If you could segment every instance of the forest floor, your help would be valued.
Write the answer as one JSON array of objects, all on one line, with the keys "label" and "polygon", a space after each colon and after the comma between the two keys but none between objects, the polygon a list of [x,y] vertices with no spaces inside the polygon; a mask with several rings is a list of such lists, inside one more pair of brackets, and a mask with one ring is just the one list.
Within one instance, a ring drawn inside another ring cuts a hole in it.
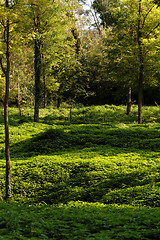
[{"label": "forest floor", "polygon": [[24,108],[20,117],[17,108],[9,108],[10,146],[12,169],[12,200],[8,203],[4,202],[5,180],[4,133],[3,108],[0,109],[0,224],[0,239],[44,239],[67,240],[80,239],[84,240],[91,239],[104,240],[121,239],[160,239],[160,138],[160,107],[143,107],[143,124],[137,125],[138,112],[137,105],[133,106],[130,116],[126,115],[126,106],[106,105],[102,106],[80,107],[75,105],[72,111],[72,119],[70,119],[70,108],[66,105],[58,109],[51,107],[47,109],[40,109],[40,123],[33,123],[33,108]]}]

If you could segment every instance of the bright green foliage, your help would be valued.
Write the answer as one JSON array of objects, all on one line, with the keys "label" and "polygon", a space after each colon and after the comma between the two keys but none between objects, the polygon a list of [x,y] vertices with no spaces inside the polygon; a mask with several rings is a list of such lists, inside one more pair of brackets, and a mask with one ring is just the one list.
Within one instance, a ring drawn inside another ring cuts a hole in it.
[{"label": "bright green foliage", "polygon": [[[75,15],[75,11],[79,8],[79,4],[75,1],[70,2],[66,1],[63,2],[59,1],[54,2],[49,0],[41,1],[23,0],[25,1],[13,1],[13,7],[9,10],[11,42],[11,60],[10,103],[14,104],[17,103],[18,90],[20,93],[20,97],[21,103],[27,103],[27,105],[33,105],[34,99],[34,43],[37,38],[40,43],[41,58],[41,84],[40,82],[41,93],[40,100],[42,103],[44,88],[47,88],[48,98],[48,102],[57,96],[56,92],[58,91],[60,84],[62,84],[64,92],[71,88],[70,85],[74,85],[77,78],[76,74],[78,75],[80,71],[80,63],[76,60],[75,45],[75,41],[72,35],[71,30],[77,26]],[[1,39],[0,44],[0,54],[5,53],[3,30],[3,25],[1,21],[8,13],[2,3],[0,7],[1,12],[0,15],[0,35]],[[2,83],[3,78],[0,78],[0,93],[2,93],[0,97],[3,101],[3,92],[4,87]],[[37,30],[36,26],[36,18],[39,17],[39,26]],[[56,69],[59,69],[58,74],[55,74]],[[46,82],[42,81],[45,76]]]},{"label": "bright green foliage", "polygon": [[[159,107],[144,107],[144,114],[145,124],[139,126],[134,122],[136,118],[137,106],[133,106],[133,113],[129,116],[125,115],[125,106],[105,106],[73,108],[73,125],[69,121],[69,108],[41,110],[41,114],[40,123],[32,123],[33,109],[24,109],[22,117],[17,117],[19,111],[15,109],[10,109],[10,134],[12,165],[12,182],[13,186],[14,200],[25,202],[41,202],[52,203],[67,202],[71,200],[77,200],[93,202],[98,201],[108,203],[125,203],[139,205],[159,206],[159,160],[159,143],[160,139],[159,112]],[[4,185],[4,165],[3,161],[4,153],[3,147],[4,133],[2,129],[0,146],[1,150],[0,159],[1,157],[1,187],[3,193]],[[3,117],[0,121],[3,124]]]},{"label": "bright green foliage", "polygon": [[[144,107],[144,115],[146,123],[140,126],[135,123],[138,106],[134,106],[131,116],[125,115],[125,107],[111,105],[85,107],[73,106],[73,125],[69,121],[69,109],[67,105],[58,110],[54,108],[46,109],[40,109],[40,123],[32,123],[33,109],[23,109],[22,117],[18,116],[18,109],[9,108],[10,135],[12,164],[12,188],[13,194],[11,204],[0,203],[0,239],[50,239],[95,239],[99,240],[110,239],[158,239],[160,233],[159,229],[160,215],[159,209],[160,201],[160,149],[159,144],[160,140],[159,107]],[[5,173],[4,148],[3,110],[0,110],[0,201],[4,195],[4,179]],[[46,204],[59,204],[52,206]],[[34,202],[38,206],[32,206]]]},{"label": "bright green foliage", "polygon": [[[107,29],[106,44],[110,44],[111,48],[110,55],[109,56],[116,62],[114,70],[116,68],[118,78],[122,80],[123,79],[134,86],[138,83],[139,64],[139,60],[137,40],[137,33],[138,11],[138,1],[129,1],[125,0],[121,5],[120,10],[123,13],[118,20],[116,25],[113,31]],[[159,13],[159,9],[155,7],[152,1],[148,1],[142,0],[142,14],[141,18],[142,30],[143,54],[144,64],[144,80],[143,84],[149,84],[153,85],[157,83],[158,79],[156,77],[159,72],[159,62],[158,58],[159,40],[159,26],[160,22]],[[108,35],[109,37],[109,43],[108,40]],[[116,74],[115,72],[112,73]]]},{"label": "bright green foliage", "polygon": [[[76,57],[75,45],[75,41],[73,36],[71,30],[76,27],[76,23],[74,11],[78,8],[78,4],[76,1],[72,2],[64,1],[63,3],[60,1],[54,1],[56,2],[46,0],[48,1],[39,1],[38,7],[33,4],[29,11],[29,24],[30,32],[32,40],[39,39],[41,47],[40,49],[42,57],[41,62],[41,99],[42,97],[43,89],[47,88],[48,100],[65,95],[65,92],[69,92],[69,96],[66,96],[67,99],[72,97],[70,89],[75,89],[75,86],[80,70],[80,64]],[[40,22],[38,31],[35,29],[34,22],[32,21],[35,16],[38,16]],[[45,77],[46,81],[44,84],[43,77]],[[76,88],[78,88],[77,84]]]},{"label": "bright green foliage", "polygon": [[[114,90],[117,97],[116,102],[121,97],[126,94],[126,101],[127,99],[127,93],[126,89],[128,86],[132,87],[133,91],[138,91],[138,85],[141,62],[139,54],[138,39],[138,24],[139,14],[138,10],[139,2],[138,0],[130,1],[126,0],[120,1],[105,1],[97,0],[99,1],[94,1],[93,6],[100,15],[100,18],[104,27],[104,30],[101,42],[99,41],[101,45],[98,49],[98,54],[95,49],[93,52],[95,62],[97,55],[99,56],[99,61],[97,61],[97,65],[93,63],[97,72],[99,71],[98,78],[96,74],[93,74],[96,88],[101,95],[107,96],[111,91],[111,89],[116,89],[118,84],[119,91]],[[151,1],[142,0],[142,13],[140,17],[140,25],[142,34],[141,39],[143,45],[142,50],[141,58],[143,58],[143,89],[159,85],[159,74],[160,72],[159,65],[160,25],[160,9]],[[144,102],[145,104],[145,97]]]}]

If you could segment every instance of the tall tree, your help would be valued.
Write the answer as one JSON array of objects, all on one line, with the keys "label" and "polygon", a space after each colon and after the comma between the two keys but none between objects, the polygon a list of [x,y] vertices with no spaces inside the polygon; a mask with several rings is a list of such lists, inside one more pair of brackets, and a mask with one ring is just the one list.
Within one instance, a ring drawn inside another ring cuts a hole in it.
[{"label": "tall tree", "polygon": [[18,23],[20,23],[20,14],[18,14],[18,11],[22,12],[22,10],[19,3],[24,1],[12,0],[13,1],[5,0],[5,1],[1,0],[0,3],[0,39],[1,37],[0,46],[0,63],[1,69],[5,78],[5,87],[4,108],[4,113],[5,135],[5,146],[6,168],[6,195],[5,197],[7,201],[11,196],[11,162],[10,158],[9,141],[9,126],[8,117],[9,97],[10,90],[11,68],[11,55],[14,54],[10,52],[12,48],[12,52],[16,44],[15,40],[16,32],[15,34]]},{"label": "tall tree", "polygon": [[34,43],[34,71],[35,85],[34,94],[35,98],[34,109],[34,120],[35,122],[39,122],[39,109],[40,105],[41,83],[41,56],[42,36],[42,29],[45,28],[45,24],[47,23],[47,18],[44,23],[43,13],[45,15],[46,8],[49,6],[47,5],[49,1],[44,1],[28,0],[28,1],[26,5],[26,12],[28,16],[28,25],[26,28],[29,33],[29,36],[33,39]]},{"label": "tall tree", "polygon": [[40,18],[38,12],[36,12],[34,18],[35,36],[35,48],[34,53],[35,51],[34,60],[35,78],[35,105],[34,116],[34,120],[35,122],[39,122],[39,114],[40,100],[41,84],[40,80],[41,76],[41,47],[40,30]]},{"label": "tall tree", "polygon": [[[0,58],[0,62],[1,68],[5,76],[5,90],[4,109],[4,115],[5,133],[5,146],[6,166],[6,195],[5,197],[7,201],[11,196],[11,164],[10,159],[9,140],[9,133],[8,114],[8,108],[9,92],[10,72],[10,22],[8,14],[9,14],[9,8],[10,8],[8,0],[6,0],[5,2],[6,12],[6,17],[2,18],[1,21],[1,25],[3,28],[4,29],[3,40],[5,44],[5,58],[6,60],[5,67],[2,61],[2,55]],[[2,3],[1,5],[1,10],[3,6],[4,7]]]},{"label": "tall tree", "polygon": [[143,35],[142,30],[143,32],[142,14],[142,0],[139,0],[138,13],[138,20],[137,35],[138,51],[139,51],[138,56],[139,54],[139,77],[138,81],[139,85],[138,104],[138,123],[141,124],[142,124],[142,113],[143,95],[143,83],[144,65],[144,61],[143,44],[142,39]]},{"label": "tall tree", "polygon": [[80,64],[78,60],[78,56],[80,51],[80,39],[78,35],[77,26],[77,17],[76,13],[79,8],[79,4],[75,1],[69,2],[58,2],[58,5],[53,5],[52,12],[52,16],[46,25],[47,33],[43,39],[42,57],[43,63],[43,77],[45,69],[45,78],[43,78],[44,88],[44,97],[45,95],[46,88],[48,93],[48,98],[56,95],[58,105],[59,105],[63,94],[67,100],[70,91],[71,96],[69,97],[72,98],[73,96],[73,88],[75,88],[75,82],[78,77],[79,67],[80,69]]},{"label": "tall tree", "polygon": [[[73,13],[73,8],[72,10],[71,2],[64,1],[63,4],[61,1],[45,0],[35,1],[37,0],[28,0],[27,8],[28,14],[27,12],[28,18],[28,25],[27,30],[32,39],[32,44],[34,41],[34,59],[35,95],[34,121],[37,122],[39,121],[39,110],[42,97],[43,88],[45,93],[45,99],[46,97],[48,72],[51,70],[51,66],[56,65],[51,63],[57,58],[61,59],[60,58],[63,53],[62,49],[66,47],[66,42],[63,41],[68,37],[68,32],[69,26],[71,29],[71,21]],[[41,80],[43,74],[43,82]],[[57,49],[60,50],[57,54]]]}]

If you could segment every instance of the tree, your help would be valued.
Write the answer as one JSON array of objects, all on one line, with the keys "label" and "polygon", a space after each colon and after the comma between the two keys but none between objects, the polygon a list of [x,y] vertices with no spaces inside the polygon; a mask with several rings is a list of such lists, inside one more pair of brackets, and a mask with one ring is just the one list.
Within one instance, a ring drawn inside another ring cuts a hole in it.
[{"label": "tree", "polygon": [[42,17],[45,12],[47,6],[45,6],[49,2],[45,1],[35,1],[29,0],[27,5],[28,17],[28,23],[31,25],[28,25],[28,29],[29,27],[34,41],[34,66],[35,86],[35,93],[34,116],[34,120],[35,122],[39,122],[39,112],[40,102],[41,84],[41,80],[40,82],[41,74],[41,57],[42,37],[42,30],[45,25],[47,21],[46,19],[44,24],[43,20],[45,20]]},{"label": "tree", "polygon": [[[107,45],[109,50],[110,49],[106,55],[110,66],[108,66],[110,69],[110,73],[108,73],[108,76],[113,76],[109,79],[113,78],[116,79],[122,84],[122,82],[118,76],[117,77],[117,72],[122,72],[118,70],[120,70],[120,66],[118,66],[118,61],[115,61],[116,57],[119,58],[118,53],[117,43],[122,40],[122,31],[120,27],[121,23],[125,17],[125,9],[122,10],[122,1],[117,0],[115,1],[107,1],[109,0],[103,1],[99,0],[95,0],[92,5],[95,10],[99,15],[100,20],[101,18],[101,24],[103,27],[103,39],[106,43],[106,47]],[[130,114],[131,108],[131,85],[132,80],[129,80],[127,84],[127,81],[124,81],[125,89],[126,87],[128,88],[127,105],[127,114]],[[107,52],[105,47],[102,44],[103,52]],[[113,41],[115,45],[113,48]],[[130,76],[129,79],[131,78],[132,79]],[[105,34],[104,32],[105,29]],[[114,37],[113,35],[114,32]],[[113,65],[112,63],[113,60]],[[122,77],[124,76],[123,74]]]},{"label": "tree", "polygon": [[43,40],[43,46],[42,51],[44,63],[46,78],[47,86],[48,98],[57,98],[57,106],[59,107],[62,99],[67,100],[75,98],[80,89],[80,81],[83,82],[80,79],[81,64],[79,60],[80,56],[81,49],[80,45],[79,28],[79,24],[76,13],[79,9],[79,5],[76,1],[72,1],[64,4],[59,3],[58,9],[56,9],[56,13],[54,13],[54,17],[51,22],[51,28],[54,24],[54,31],[49,30],[47,36]]},{"label": "tree", "polygon": [[[46,104],[47,84],[50,70],[52,66],[57,64],[56,63],[52,64],[55,58],[60,58],[63,53],[62,49],[66,48],[66,42],[65,40],[68,36],[68,29],[71,28],[71,22],[73,22],[73,10],[70,2],[64,1],[63,3],[59,1],[54,2],[53,0],[48,0],[42,1],[28,0],[28,4],[26,6],[27,15],[28,19],[26,19],[24,24],[28,23],[28,26],[26,27],[28,34],[32,39],[32,44],[34,41],[34,65],[35,87],[35,102],[34,117],[34,121],[39,122],[39,109],[41,102],[42,98],[42,94],[44,91],[45,106]],[[59,53],[57,53],[57,49],[60,49]],[[42,75],[43,77],[43,83],[42,80]]]},{"label": "tree", "polygon": [[150,75],[151,71],[149,68],[150,72],[147,71],[150,64],[149,64],[151,56],[151,54],[153,59],[153,54],[156,55],[157,53],[156,49],[159,44],[159,40],[158,39],[160,35],[160,18],[157,17],[157,13],[159,15],[160,12],[156,9],[152,1],[139,0],[136,4],[136,6],[135,10],[137,11],[135,20],[137,21],[137,36],[136,40],[137,44],[137,52],[138,54],[137,59],[139,64],[138,69],[138,123],[142,125],[142,115],[143,93],[143,87],[148,77],[147,75]]},{"label": "tree", "polygon": [[143,44],[142,39],[143,35],[142,30],[143,32],[143,23],[141,19],[142,19],[142,0],[139,0],[138,15],[138,20],[137,37],[138,48],[139,62],[139,80],[138,78],[139,86],[138,104],[138,123],[141,124],[142,124],[142,112],[143,94],[143,83],[144,65],[144,61]]},{"label": "tree", "polygon": [[5,197],[7,201],[11,196],[11,166],[10,159],[9,140],[9,133],[8,114],[8,108],[9,92],[10,72],[10,28],[9,9],[10,8],[9,1],[7,0],[5,2],[5,6],[1,1],[1,9],[5,15],[0,21],[1,21],[1,27],[3,27],[3,38],[5,49],[5,61],[6,59],[5,67],[2,61],[3,55],[1,55],[0,59],[0,63],[2,71],[5,76],[5,90],[4,109],[4,114],[5,134],[5,147],[6,167],[6,195]]},{"label": "tree", "polygon": [[[11,162],[10,158],[9,139],[9,128],[8,117],[9,97],[10,88],[11,70],[11,66],[12,64],[11,59],[11,55],[13,56],[13,50],[16,44],[16,31],[18,23],[20,23],[20,13],[18,16],[18,11],[22,11],[19,1],[11,1],[7,0],[5,1],[1,0],[0,3],[0,35],[1,39],[0,44],[0,63],[1,69],[5,78],[5,87],[4,108],[4,113],[5,135],[5,146],[6,168],[6,194],[5,199],[8,200],[11,196]],[[11,49],[12,49],[12,53],[11,54]]]},{"label": "tree", "polygon": [[40,87],[41,67],[41,47],[40,30],[40,20],[39,13],[35,13],[34,19],[35,35],[35,49],[34,53],[35,53],[34,57],[34,61],[35,77],[35,105],[34,116],[34,120],[35,122],[39,122],[39,115],[40,97]]}]

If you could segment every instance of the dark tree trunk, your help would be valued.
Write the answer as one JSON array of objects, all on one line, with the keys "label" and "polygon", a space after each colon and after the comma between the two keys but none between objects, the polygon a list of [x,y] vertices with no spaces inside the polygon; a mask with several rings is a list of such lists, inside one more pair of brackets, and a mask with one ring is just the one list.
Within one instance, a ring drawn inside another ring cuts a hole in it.
[{"label": "dark tree trunk", "polygon": [[138,123],[141,124],[142,124],[142,111],[143,97],[143,83],[142,85],[143,81],[143,63],[140,67],[139,78],[139,86],[138,101]]},{"label": "dark tree trunk", "polygon": [[18,89],[18,95],[17,99],[18,105],[19,113],[20,117],[22,115],[21,108],[21,97],[20,90],[20,86],[19,75],[18,78],[18,83],[17,81]]},{"label": "dark tree trunk", "polygon": [[72,110],[73,104],[72,106],[73,102],[71,100],[70,107],[70,124],[72,121]]},{"label": "dark tree trunk", "polygon": [[34,118],[34,122],[39,122],[39,113],[40,101],[41,85],[40,87],[41,81],[40,83],[41,69],[41,56],[40,47],[41,45],[39,40],[37,39],[35,39],[35,60],[34,58],[35,64],[35,101]]},{"label": "dark tree trunk", "polygon": [[76,54],[79,55],[80,49],[80,41],[79,34],[77,30],[78,29],[72,29],[71,31],[73,36],[76,41],[75,48],[76,46]]},{"label": "dark tree trunk", "polygon": [[47,106],[47,92],[46,81],[46,77],[44,72],[43,76],[44,86],[44,108],[48,107]]},{"label": "dark tree trunk", "polygon": [[57,98],[57,108],[60,108],[61,100],[59,96]]},{"label": "dark tree trunk", "polygon": [[143,95],[143,70],[144,66],[143,55],[143,51],[142,34],[141,18],[142,12],[142,0],[139,0],[139,13],[138,26],[138,30],[137,34],[138,40],[139,58],[139,77],[138,81],[139,85],[138,104],[138,123],[141,124],[142,124],[142,111]]},{"label": "dark tree trunk", "polygon": [[[9,140],[9,135],[8,116],[8,109],[9,91],[9,85],[10,67],[10,51],[9,46],[10,48],[9,30],[9,20],[7,20],[5,29],[5,33],[6,51],[6,68],[5,70],[2,63],[2,59],[1,58],[1,63],[2,71],[4,72],[6,83],[5,95],[4,106],[4,115],[5,133],[5,148],[6,166],[6,190],[5,199],[8,200],[11,196],[11,164],[10,159]],[[10,1],[6,0],[6,8],[9,8],[9,2]]]},{"label": "dark tree trunk", "polygon": [[41,83],[40,79],[41,75],[41,41],[39,36],[40,20],[39,16],[35,16],[33,20],[34,20],[35,34],[36,32],[35,41],[35,46],[34,61],[35,79],[35,99],[34,116],[34,122],[39,122],[39,113],[40,101],[41,87]]},{"label": "dark tree trunk", "polygon": [[131,111],[131,103],[132,105],[131,94],[132,90],[130,86],[128,89],[128,93],[127,106],[127,115],[129,115]]}]

